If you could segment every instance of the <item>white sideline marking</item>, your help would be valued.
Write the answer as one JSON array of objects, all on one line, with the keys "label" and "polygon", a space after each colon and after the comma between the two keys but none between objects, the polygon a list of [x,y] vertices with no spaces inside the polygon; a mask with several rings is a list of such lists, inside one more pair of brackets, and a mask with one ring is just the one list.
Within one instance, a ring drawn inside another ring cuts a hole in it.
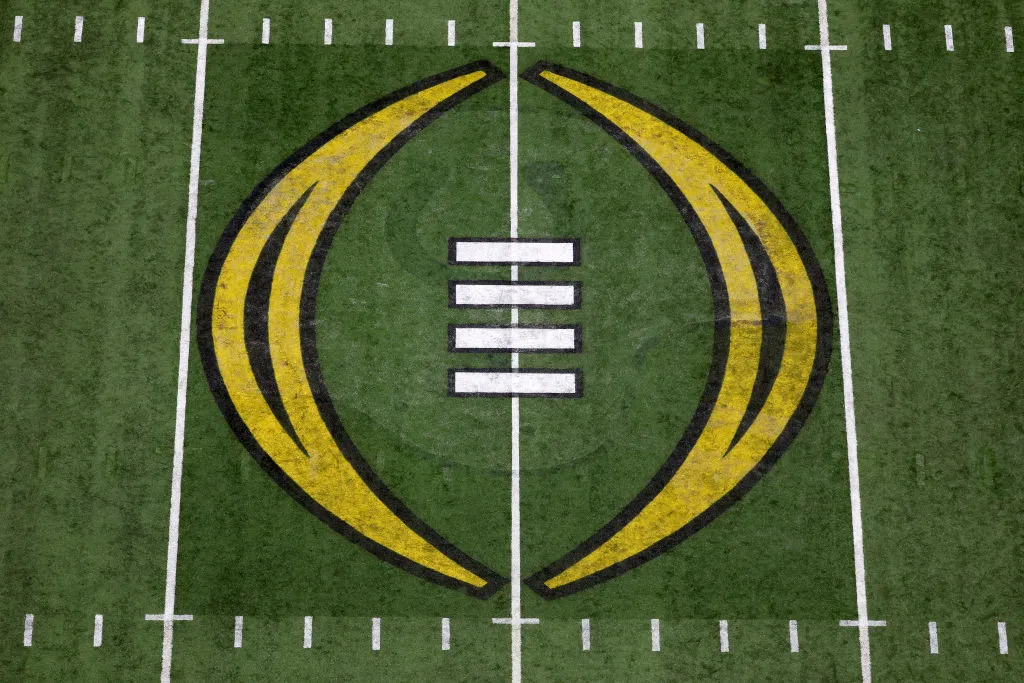
[{"label": "white sideline marking", "polygon": [[198,208],[199,180],[204,109],[207,53],[209,44],[224,42],[209,40],[209,0],[201,0],[198,37],[194,39],[183,39],[182,44],[197,44],[196,75],[190,162],[182,291],[182,303],[179,336],[179,362],[177,378],[174,443],[168,533],[167,561],[164,610],[162,615],[152,615],[163,621],[163,635],[161,681],[166,683],[170,681],[173,644],[173,625],[175,620],[191,620],[191,615],[175,615],[177,557],[178,553],[187,397],[192,306],[193,300],[196,230]]},{"label": "white sideline marking", "polygon": [[560,351],[577,351],[577,328],[573,327],[455,327],[452,350],[511,351],[539,351],[543,350]]},{"label": "white sideline marking", "polygon": [[660,635],[660,619],[651,619],[650,623],[651,639],[651,652],[660,652],[661,648]]},{"label": "white sideline marking", "polygon": [[643,26],[642,22],[634,22],[634,47],[638,49],[643,48]]},{"label": "white sideline marking", "polygon": [[243,640],[244,618],[241,616],[235,616],[234,631],[233,648],[239,648],[243,647]]},{"label": "white sideline marking", "polygon": [[762,50],[766,50],[767,48],[766,25],[761,22],[758,26],[758,47]]},{"label": "white sideline marking", "polygon": [[303,637],[303,649],[312,649],[313,616],[304,616]]},{"label": "white sideline marking", "polygon": [[75,21],[75,25],[73,43],[81,43],[82,41],[84,25],[84,16],[76,16]]},{"label": "white sideline marking", "polygon": [[145,35],[146,17],[138,17],[137,21],[136,42],[140,44],[144,43]]},{"label": "white sideline marking", "polygon": [[883,46],[885,51],[892,51],[891,26],[888,24],[883,24],[882,30],[883,36]]},{"label": "white sideline marking", "polygon": [[591,647],[591,630],[590,619],[581,619],[581,642],[583,651],[590,651]]},{"label": "white sideline marking", "polygon": [[581,26],[579,21],[572,21],[572,43],[574,48],[581,48]]},{"label": "white sideline marking", "polygon": [[1004,29],[1006,52],[1009,53],[1014,53],[1013,30],[1011,26],[1005,26]]},{"label": "white sideline marking", "polygon": [[791,653],[800,653],[799,643],[798,622],[795,620],[789,620],[789,626],[790,648]]},{"label": "white sideline marking", "polygon": [[726,653],[730,652],[729,641],[728,620],[720,620],[719,625],[720,649],[721,652]]},{"label": "white sideline marking", "polygon": [[378,652],[381,648],[381,618],[377,617],[372,618],[371,639],[371,649]]},{"label": "white sideline marking", "polygon": [[696,23],[696,34],[697,50],[705,50],[705,31],[703,23]]},{"label": "white sideline marking", "polygon": [[1006,628],[1006,622],[997,622],[997,630],[999,651],[1001,655],[1008,655],[1008,644]]},{"label": "white sideline marking", "polygon": [[332,45],[333,41],[333,19],[329,18],[325,18],[324,23],[323,44],[326,46]]},{"label": "white sideline marking", "polygon": [[94,619],[93,648],[97,648],[102,646],[103,638],[103,614],[95,614]]},{"label": "white sideline marking", "polygon": [[22,38],[23,16],[19,15],[14,17],[14,22],[13,33],[12,38],[13,42],[20,43]]},{"label": "white sideline marking", "polygon": [[26,614],[24,620],[23,647],[31,647],[32,643],[34,626],[34,614]]},{"label": "white sideline marking", "polygon": [[456,46],[456,20],[447,20],[447,44],[450,48]]},{"label": "white sideline marking", "polygon": [[449,618],[442,618],[441,623],[441,648],[444,652],[450,650],[451,645],[450,644],[450,622]]},{"label": "white sideline marking", "polygon": [[928,622],[929,638],[929,648],[930,654],[935,655],[939,653],[939,649],[937,625],[937,622]]},{"label": "white sideline marking", "polygon": [[525,265],[574,265],[578,259],[578,242],[570,240],[558,241],[523,241],[511,240],[477,241],[468,239],[454,241],[453,262],[457,264],[471,264],[480,265],[497,264],[510,265],[514,264]]},{"label": "white sideline marking", "polygon": [[844,399],[844,409],[850,485],[851,514],[857,606],[862,682],[871,682],[871,668],[868,612],[858,456],[847,294],[836,136],[835,107],[833,91],[830,41],[827,0],[818,0],[819,37],[823,82],[823,103],[824,107],[831,210],[836,278],[837,301],[839,313],[840,341]]},{"label": "white sideline marking", "polygon": [[385,24],[385,46],[392,46],[394,37],[394,19],[386,19]]},{"label": "white sideline marking", "polygon": [[452,389],[453,395],[489,395],[517,397],[522,396],[572,396],[578,393],[577,373],[573,371],[521,372],[516,369],[507,371],[503,370],[493,371],[457,371],[453,372]]},{"label": "white sideline marking", "polygon": [[271,22],[270,18],[263,17],[262,21],[261,44],[266,45],[270,44],[271,28]]},{"label": "white sideline marking", "polygon": [[951,25],[948,24],[944,26],[945,44],[946,50],[950,52],[954,51],[953,29]]},{"label": "white sideline marking", "polygon": [[577,289],[573,284],[533,284],[513,282],[508,284],[455,283],[455,306],[514,306],[554,307],[575,306]]}]

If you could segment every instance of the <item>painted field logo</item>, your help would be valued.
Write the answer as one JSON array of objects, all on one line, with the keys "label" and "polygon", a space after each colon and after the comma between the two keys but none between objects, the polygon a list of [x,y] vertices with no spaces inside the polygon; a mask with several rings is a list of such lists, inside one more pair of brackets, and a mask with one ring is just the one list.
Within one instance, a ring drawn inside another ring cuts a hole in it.
[{"label": "painted field logo", "polygon": [[[319,278],[330,244],[359,193],[394,153],[445,111],[503,77],[491,64],[481,61],[426,79],[376,102],[335,125],[283,163],[248,197],[221,239],[205,273],[199,305],[198,327],[202,359],[211,389],[238,438],[275,481],[316,516],[375,555],[414,574],[477,597],[489,597],[508,580],[463,553],[396,499],[359,453],[332,404],[318,364],[314,319]],[[525,581],[543,597],[554,598],[592,586],[646,562],[702,528],[736,501],[759,480],[794,439],[813,406],[827,370],[832,330],[830,302],[819,265],[791,216],[751,174],[705,138],[670,115],[618,89],[563,67],[541,62],[521,76],[568,103],[615,138],[644,165],[674,202],[697,242],[711,285],[716,324],[713,361],[698,409],[664,464],[632,502],[587,540]],[[509,351],[523,340],[553,350],[579,351],[582,331],[576,325],[556,329],[539,327],[498,330]],[[506,240],[507,251],[578,264],[580,243],[562,240]],[[580,374],[518,380],[514,372],[504,373],[507,386],[542,386],[531,395],[582,395]],[[494,326],[465,326],[464,350],[494,341]],[[500,391],[477,391],[479,380],[470,372],[464,392],[449,374],[451,395],[511,395]],[[563,308],[579,304],[579,283],[534,296],[567,296]],[[484,240],[461,240],[451,246],[494,252]],[[499,296],[497,282],[485,293],[472,281],[464,296]],[[462,342],[450,335],[452,351]]]}]

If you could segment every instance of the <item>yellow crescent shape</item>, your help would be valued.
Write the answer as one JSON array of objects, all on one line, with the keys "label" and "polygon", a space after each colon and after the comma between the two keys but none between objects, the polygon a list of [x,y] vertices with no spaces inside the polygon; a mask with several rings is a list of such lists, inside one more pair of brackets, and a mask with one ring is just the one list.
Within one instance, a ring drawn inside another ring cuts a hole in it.
[{"label": "yellow crescent shape", "polygon": [[433,581],[483,598],[493,594],[506,580],[455,548],[394,498],[361,457],[341,426],[320,376],[313,333],[316,286],[329,243],[356,196],[377,171],[405,142],[445,111],[502,77],[492,65],[481,61],[426,79],[382,99],[339,123],[291,157],[254,192],[225,233],[204,277],[198,320],[201,351],[210,385],[233,429],[261,465],[296,499],[334,528],[394,565]]},{"label": "yellow crescent shape", "polygon": [[[574,106],[614,136],[648,168],[678,205],[702,249],[716,301],[716,321],[727,324],[716,331],[716,362],[696,416],[677,448],[650,484],[611,522],[569,554],[529,578],[527,583],[546,598],[558,597],[592,586],[648,561],[706,525],[756,483],[795,436],[814,403],[827,367],[831,336],[831,306],[819,265],[793,221],[781,206],[744,168],[682,122],[619,89],[563,67],[541,62],[522,76]],[[785,327],[780,352],[765,355],[769,302],[773,294]],[[759,281],[772,280],[773,291]]]}]

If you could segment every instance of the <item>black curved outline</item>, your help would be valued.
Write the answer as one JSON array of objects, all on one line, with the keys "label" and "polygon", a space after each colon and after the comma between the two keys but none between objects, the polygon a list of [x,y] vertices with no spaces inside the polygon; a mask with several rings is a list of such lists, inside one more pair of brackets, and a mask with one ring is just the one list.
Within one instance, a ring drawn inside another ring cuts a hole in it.
[{"label": "black curved outline", "polygon": [[[542,61],[523,72],[521,77],[570,105],[615,139],[647,169],[674,203],[692,232],[708,271],[716,320],[716,330],[711,368],[697,411],[667,460],[652,479],[628,505],[598,531],[570,552],[527,578],[525,583],[546,600],[570,595],[618,576],[655,558],[698,531],[743,497],[775,463],[795,437],[811,412],[827,373],[832,343],[832,306],[822,269],[797,223],[778,200],[758,178],[724,150],[698,131],[664,110],[622,89],[561,65]],[[657,163],[624,132],[584,102],[539,75],[546,70],[573,79],[621,99],[658,118],[696,141],[741,178],[762,200],[779,220],[796,247],[810,280],[818,314],[818,339],[812,372],[800,403],[778,438],[759,463],[728,493],[682,528],[639,553],[589,576],[555,589],[548,588],[544,582],[571,566],[608,540],[631,520],[659,493],[682,464],[703,428],[720,388],[728,350],[729,308],[720,266],[701,221],[682,193]]]},{"label": "black curved outline", "polygon": [[[317,356],[314,322],[318,284],[329,246],[358,195],[392,156],[418,133],[448,110],[505,77],[504,73],[488,61],[477,61],[426,78],[393,92],[345,117],[296,151],[266,177],[242,204],[218,242],[205,272],[198,299],[197,339],[204,370],[214,398],[235,434],[252,456],[277,484],[315,516],[337,532],[379,558],[413,575],[480,599],[486,599],[498,591],[508,580],[464,553],[431,528],[396,498],[369,466],[345,431],[330,399]],[[356,177],[330,215],[317,242],[304,279],[300,310],[302,353],[310,386],[321,415],[346,459],[377,497],[407,525],[447,556],[486,581],[483,587],[477,588],[422,566],[364,536],[321,506],[283,472],[252,436],[230,401],[214,353],[212,330],[212,310],[218,277],[231,246],[248,217],[275,185],[300,163],[331,139],[360,121],[394,103],[424,89],[475,71],[483,71],[485,76],[437,105],[392,140]]]}]

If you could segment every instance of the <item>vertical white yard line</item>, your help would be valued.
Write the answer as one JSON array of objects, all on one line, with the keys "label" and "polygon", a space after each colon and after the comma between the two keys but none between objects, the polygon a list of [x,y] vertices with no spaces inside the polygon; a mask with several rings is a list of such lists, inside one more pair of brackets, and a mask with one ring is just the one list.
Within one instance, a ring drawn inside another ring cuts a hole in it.
[{"label": "vertical white yard line", "polygon": [[313,620],[313,616],[304,616],[303,633],[303,648],[308,649],[312,648]]},{"label": "vertical white yard line", "polygon": [[234,629],[233,647],[237,649],[243,647],[244,624],[244,620],[243,616],[235,616]]},{"label": "vertical white yard line", "polygon": [[34,628],[34,614],[26,614],[24,620],[23,643],[23,647],[31,647],[32,645]]},{"label": "vertical white yard line", "polygon": [[80,43],[82,42],[84,26],[84,16],[76,16],[75,20],[75,24],[73,42],[76,43]]},{"label": "vertical white yard line", "polygon": [[929,638],[929,648],[930,654],[935,655],[939,653],[939,647],[937,626],[937,622],[928,622]]},{"label": "vertical white yard line", "polygon": [[394,38],[394,20],[389,18],[385,22],[385,46],[392,46]]},{"label": "vertical white yard line", "polygon": [[1004,26],[1005,48],[1007,53],[1013,53],[1014,51],[1013,30],[1011,26]]},{"label": "vertical white yard line", "polygon": [[883,36],[883,46],[885,51],[891,51],[892,49],[891,26],[888,24],[883,24],[882,30]]},{"label": "vertical white yard line", "polygon": [[[1004,622],[998,622],[997,627],[999,654],[1003,655],[1008,655],[1008,645],[1006,623]],[[28,630],[28,617],[31,615],[27,615],[26,620],[26,627]]]},{"label": "vertical white yard line", "polygon": [[270,18],[263,17],[262,21],[261,40],[261,44],[266,45],[270,44],[271,32],[271,22]]},{"label": "vertical white yard line", "polygon": [[853,546],[862,682],[871,683],[871,673],[868,605],[867,598],[859,467],[849,321],[837,151],[835,109],[833,90],[831,59],[832,50],[844,46],[832,46],[830,42],[827,0],[818,0],[819,28],[819,47],[822,61],[823,95],[834,253],[844,405],[850,491]]},{"label": "vertical white yard line", "polygon": [[634,47],[638,49],[643,49],[643,26],[642,22],[634,22]]},{"label": "vertical white yard line", "polygon": [[727,654],[730,650],[729,638],[728,620],[720,620],[719,625],[720,651]]},{"label": "vertical white yard line", "polygon": [[329,18],[324,18],[323,44],[326,46],[332,45],[333,41],[333,19]]},{"label": "vertical white yard line", "polygon": [[660,619],[650,619],[651,643],[651,652],[660,652],[661,648],[660,633]]},{"label": "vertical white yard line", "polygon": [[456,46],[456,20],[447,20],[447,44],[450,48]]},{"label": "vertical white yard line", "polygon": [[705,50],[705,28],[703,23],[696,23],[696,41],[698,50]]},{"label": "vertical white yard line", "polygon": [[381,648],[381,618],[377,617],[372,618],[371,635],[371,649],[378,652]]},{"label": "vertical white yard line", "polygon": [[451,647],[450,618],[442,618],[441,623],[441,649],[444,651],[449,651]]},{"label": "vertical white yard line", "polygon": [[137,21],[136,40],[137,43],[140,44],[144,43],[145,37],[145,33],[146,17],[138,17]]},{"label": "vertical white yard line", "polygon": [[766,25],[762,23],[758,25],[758,46],[760,50],[766,50],[767,48]]},{"label": "vertical white yard line", "polygon": [[799,653],[800,650],[799,645],[799,639],[798,624],[797,620],[789,620],[789,627],[790,649],[791,653]]},{"label": "vertical white yard line", "polygon": [[93,648],[97,648],[102,646],[103,638],[103,614],[95,614],[94,619]]},{"label": "vertical white yard line", "polygon": [[573,21],[571,29],[572,29],[572,43],[574,48],[581,48],[581,25],[579,21]]},{"label": "vertical white yard line", "polygon": [[581,642],[583,651],[590,651],[591,647],[591,625],[589,619],[581,619]]},{"label": "vertical white yard line", "polygon": [[14,17],[14,22],[13,33],[12,38],[13,42],[20,43],[22,38],[23,16],[19,15]]},{"label": "vertical white yard line", "polygon": [[954,51],[953,27],[948,24],[944,26],[945,46],[946,50],[950,52]]}]

